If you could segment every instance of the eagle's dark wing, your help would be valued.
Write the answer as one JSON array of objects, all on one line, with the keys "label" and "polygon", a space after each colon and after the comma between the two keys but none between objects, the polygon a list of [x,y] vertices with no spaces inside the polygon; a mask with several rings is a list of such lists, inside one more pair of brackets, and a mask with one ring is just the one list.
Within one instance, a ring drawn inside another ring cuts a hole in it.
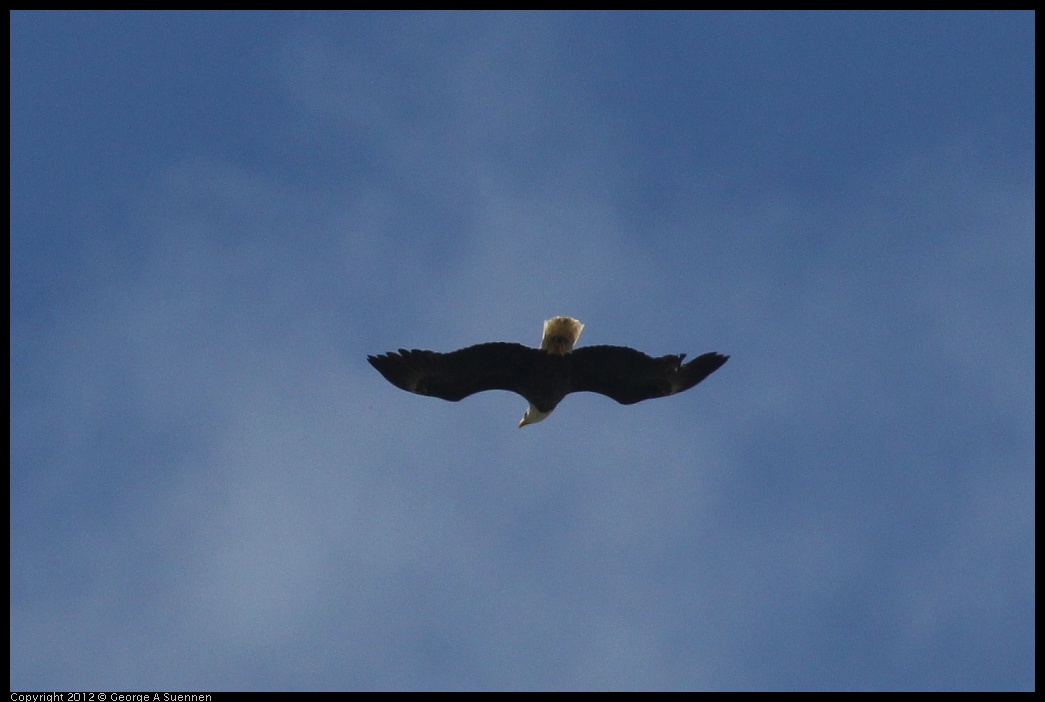
[{"label": "eagle's dark wing", "polygon": [[456,401],[478,392],[497,389],[513,391],[525,396],[529,393],[528,380],[540,373],[547,354],[541,350],[514,343],[495,342],[476,345],[448,353],[442,353],[425,350],[404,350],[368,357],[369,363],[394,385],[409,392]]},{"label": "eagle's dark wing", "polygon": [[574,350],[570,357],[571,392],[588,391],[606,395],[623,404],[629,404],[682,392],[696,385],[726,362],[729,357],[714,352],[704,354],[687,363],[683,363],[685,354],[664,356],[655,358],[631,348],[616,346],[589,346]]}]

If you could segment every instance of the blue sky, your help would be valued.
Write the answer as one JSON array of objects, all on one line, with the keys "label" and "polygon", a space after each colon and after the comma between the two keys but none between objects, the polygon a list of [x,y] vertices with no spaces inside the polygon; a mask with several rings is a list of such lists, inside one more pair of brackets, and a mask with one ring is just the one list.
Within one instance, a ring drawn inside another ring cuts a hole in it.
[{"label": "blue sky", "polygon": [[[15,13],[11,15],[11,688],[52,690],[621,689],[1032,689],[1034,685],[1034,15],[1025,13],[760,14]],[[487,340],[539,343],[542,320],[561,313],[586,323],[580,344],[629,344],[653,354],[723,352],[732,360],[690,393],[627,407],[588,393],[568,397],[546,422],[518,430],[524,399],[494,391],[454,404],[397,391],[365,362],[366,355],[403,347],[448,350]]]}]

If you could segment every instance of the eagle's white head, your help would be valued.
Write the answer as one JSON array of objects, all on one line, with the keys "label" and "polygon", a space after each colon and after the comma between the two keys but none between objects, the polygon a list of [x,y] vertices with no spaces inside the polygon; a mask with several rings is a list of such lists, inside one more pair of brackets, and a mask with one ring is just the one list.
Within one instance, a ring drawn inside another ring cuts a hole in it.
[{"label": "eagle's white head", "polygon": [[545,419],[552,412],[542,412],[533,405],[531,403],[518,424],[519,428],[521,428],[529,424],[535,424]]}]

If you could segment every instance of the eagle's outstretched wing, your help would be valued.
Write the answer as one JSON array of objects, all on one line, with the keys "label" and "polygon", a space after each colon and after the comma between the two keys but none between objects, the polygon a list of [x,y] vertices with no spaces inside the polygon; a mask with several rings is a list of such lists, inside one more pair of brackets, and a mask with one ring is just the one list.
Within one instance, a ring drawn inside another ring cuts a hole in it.
[{"label": "eagle's outstretched wing", "polygon": [[414,393],[456,401],[478,392],[497,389],[515,392],[526,397],[530,394],[528,380],[541,374],[548,357],[546,352],[515,343],[491,342],[472,346],[448,353],[406,349],[368,357],[368,362],[390,382],[400,388]]},{"label": "eagle's outstretched wing", "polygon": [[632,404],[645,400],[674,394],[692,388],[725,363],[730,357],[714,352],[704,354],[684,364],[685,354],[664,356],[655,358],[629,347],[613,346],[590,346],[574,350],[570,357],[570,392],[587,391],[603,394],[623,404]]}]

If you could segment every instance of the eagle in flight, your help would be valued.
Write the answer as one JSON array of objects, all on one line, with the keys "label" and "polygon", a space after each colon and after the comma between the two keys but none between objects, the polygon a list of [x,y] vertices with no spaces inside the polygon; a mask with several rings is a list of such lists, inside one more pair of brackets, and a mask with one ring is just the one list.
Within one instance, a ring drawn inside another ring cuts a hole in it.
[{"label": "eagle in flight", "polygon": [[390,382],[403,390],[455,402],[478,392],[497,389],[515,392],[528,400],[529,406],[519,423],[519,428],[544,420],[568,393],[587,391],[605,395],[624,405],[675,394],[692,388],[724,364],[730,357],[714,352],[706,353],[683,364],[685,354],[667,355],[655,358],[628,347],[604,345],[574,348],[584,325],[576,319],[559,316],[545,322],[540,349],[507,342],[482,343],[447,353],[406,349],[368,357],[368,362]]}]

